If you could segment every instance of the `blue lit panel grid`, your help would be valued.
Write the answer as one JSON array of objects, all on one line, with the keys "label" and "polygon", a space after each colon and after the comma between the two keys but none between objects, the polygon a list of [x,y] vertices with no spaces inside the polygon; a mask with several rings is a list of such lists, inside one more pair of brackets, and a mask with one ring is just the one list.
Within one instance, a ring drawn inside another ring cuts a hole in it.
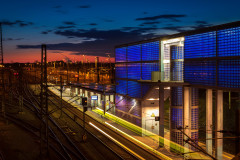
[{"label": "blue lit panel grid", "polygon": [[117,85],[116,86],[116,92],[117,94],[121,94],[126,95],[127,93],[127,81],[123,80],[117,80],[115,81],[119,84]]},{"label": "blue lit panel grid", "polygon": [[171,73],[172,71],[171,76],[171,80],[174,81],[183,81],[183,70],[184,62],[182,61],[172,61],[171,64]]},{"label": "blue lit panel grid", "polygon": [[128,81],[128,89],[127,87],[128,94],[130,97],[137,98],[141,98],[141,83],[132,81]]},{"label": "blue lit panel grid", "polygon": [[128,73],[128,79],[132,79],[139,80],[141,79],[141,63],[130,63],[127,65]]},{"label": "blue lit panel grid", "polygon": [[181,108],[171,108],[171,127],[172,129],[176,129],[181,126],[182,128],[183,124],[183,109]]},{"label": "blue lit panel grid", "polygon": [[121,48],[116,48],[115,51],[115,61],[118,62],[126,62],[127,60],[126,61],[126,56],[127,48],[125,47]]},{"label": "blue lit panel grid", "polygon": [[131,46],[128,46],[127,51],[127,61],[130,62],[137,61],[141,61],[141,45],[135,45]]},{"label": "blue lit panel grid", "polygon": [[142,80],[151,80],[151,75],[152,71],[159,71],[159,63],[142,63]]},{"label": "blue lit panel grid", "polygon": [[146,61],[159,60],[159,41],[154,41],[156,42],[143,43],[142,46],[142,61]]},{"label": "blue lit panel grid", "polygon": [[126,64],[115,64],[115,70],[116,78],[127,78],[127,69]]},{"label": "blue lit panel grid", "polygon": [[184,49],[184,57],[185,59],[190,58],[200,58],[211,57],[215,57],[216,55],[216,32],[214,31],[212,32],[210,32],[198,34],[187,36],[185,36]]},{"label": "blue lit panel grid", "polygon": [[197,108],[192,108],[191,111],[191,129],[194,129],[192,130],[197,129],[198,129],[198,122],[199,116],[198,115],[199,109]]},{"label": "blue lit panel grid", "polygon": [[199,95],[198,88],[192,88],[192,101],[191,99],[192,106],[198,106],[199,104]]},{"label": "blue lit panel grid", "polygon": [[228,29],[220,30],[216,33],[218,33],[218,55],[219,57],[230,56],[240,56],[240,27],[235,27],[237,28],[232,28]]},{"label": "blue lit panel grid", "polygon": [[[195,142],[196,143],[198,143],[199,133],[197,132],[191,132],[191,137]],[[194,147],[194,143],[193,146],[191,146],[191,149],[194,151],[198,151],[197,147],[199,146]]]},{"label": "blue lit panel grid", "polygon": [[218,66],[218,85],[221,87],[238,88],[240,88],[240,60],[220,60]]},{"label": "blue lit panel grid", "polygon": [[216,62],[214,61],[185,61],[184,64],[184,81],[192,84],[205,85],[215,86],[216,82]]},{"label": "blue lit panel grid", "polygon": [[171,50],[170,48],[171,52],[171,58],[172,60],[179,59],[184,59],[184,55],[183,51],[184,47],[182,46],[171,46]]},{"label": "blue lit panel grid", "polygon": [[171,133],[171,140],[181,145],[183,145],[183,133],[179,132],[181,131],[176,131],[175,133],[175,131]]},{"label": "blue lit panel grid", "polygon": [[182,87],[172,87],[171,90],[171,106],[183,106],[183,101],[182,103],[183,95],[183,91]]}]

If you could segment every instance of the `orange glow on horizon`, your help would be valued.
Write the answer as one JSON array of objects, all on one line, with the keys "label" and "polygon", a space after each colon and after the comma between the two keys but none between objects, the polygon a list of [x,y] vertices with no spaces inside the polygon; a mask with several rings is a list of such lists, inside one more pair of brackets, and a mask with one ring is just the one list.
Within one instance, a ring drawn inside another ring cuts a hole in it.
[{"label": "orange glow on horizon", "polygon": [[[88,63],[86,62],[94,63],[96,59],[97,56],[83,55],[71,55],[72,52],[67,51],[63,52],[64,51],[49,50],[51,51],[47,51],[47,59],[49,62],[52,61],[60,61],[62,60],[66,62],[68,58],[69,59],[73,62],[79,62]],[[33,50],[26,50],[13,54],[5,54],[4,57],[4,63],[13,63],[17,62],[20,63],[32,63],[37,61],[40,62],[41,60],[41,50],[36,50],[31,49]],[[106,57],[98,56],[99,58],[99,62],[106,63],[110,62],[113,63],[115,62],[115,58],[113,57]]]}]

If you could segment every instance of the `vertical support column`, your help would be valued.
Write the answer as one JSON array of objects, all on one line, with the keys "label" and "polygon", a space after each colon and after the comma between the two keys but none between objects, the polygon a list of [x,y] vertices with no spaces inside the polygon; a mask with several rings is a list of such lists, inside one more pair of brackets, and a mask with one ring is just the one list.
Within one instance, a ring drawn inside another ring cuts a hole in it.
[{"label": "vertical support column", "polygon": [[217,90],[216,95],[216,101],[217,99],[216,108],[216,115],[215,119],[216,117],[215,123],[216,121],[216,127],[215,131],[216,129],[215,136],[216,134],[215,138],[216,137],[215,143],[216,155],[216,159],[221,160],[222,160],[223,146],[223,133],[218,132],[222,130],[223,130],[223,91],[221,90]]},{"label": "vertical support column", "polygon": [[[5,87],[4,72],[4,67],[2,67],[1,70],[1,80],[2,78],[1,87],[2,96],[1,111],[3,116],[5,119]],[[3,46],[2,41],[3,43],[2,32],[2,25],[0,22],[0,57],[1,55],[0,59],[1,65],[4,66],[4,62],[3,51]]]},{"label": "vertical support column", "polygon": [[75,90],[75,94],[77,97],[78,93],[78,88],[76,86]]},{"label": "vertical support column", "polygon": [[[238,102],[238,107],[237,105],[236,109],[235,118],[236,116],[235,121],[236,121],[235,126],[236,126],[235,129],[236,135],[239,135],[240,133],[240,102]],[[236,149],[235,154],[236,156],[240,151],[240,138],[237,138],[235,144],[236,144],[236,148],[235,146]],[[239,95],[239,100],[240,98],[240,93],[238,93]]]},{"label": "vertical support column", "polygon": [[104,114],[105,116],[106,108],[106,102],[105,89],[105,85],[103,83],[103,106]]},{"label": "vertical support column", "polygon": [[212,111],[213,107],[212,109],[212,97],[213,99],[212,94],[212,89],[207,89],[206,92],[206,140],[207,138],[206,143],[206,150],[211,156],[212,154],[212,122],[213,124],[212,119],[212,115],[213,117]]},{"label": "vertical support column", "polygon": [[[184,130],[185,134],[189,136],[190,138],[191,136],[191,91],[190,89],[192,88],[188,87],[184,87],[184,110],[183,108],[184,114],[183,112],[184,119],[183,117]],[[187,148],[189,148],[189,144],[186,143],[184,146]],[[186,138],[187,137],[183,138],[186,139]]]},{"label": "vertical support column", "polygon": [[[164,138],[164,87],[160,85],[159,88],[159,115],[160,119],[159,124],[159,135]],[[164,145],[164,139],[161,140],[160,138],[159,145],[162,146]]]},{"label": "vertical support column", "polygon": [[[175,142],[181,145],[183,145],[183,133],[177,128],[181,128],[185,127],[183,125],[183,87],[171,87],[171,94],[170,117],[170,140]],[[170,147],[175,147],[171,145],[170,143]]]}]

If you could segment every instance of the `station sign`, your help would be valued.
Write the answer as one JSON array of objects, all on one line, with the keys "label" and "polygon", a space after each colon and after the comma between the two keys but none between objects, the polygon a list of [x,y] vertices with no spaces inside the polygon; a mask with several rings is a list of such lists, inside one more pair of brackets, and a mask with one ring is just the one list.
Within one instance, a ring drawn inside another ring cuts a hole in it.
[{"label": "station sign", "polygon": [[98,96],[96,95],[92,95],[91,98],[91,100],[98,100]]}]

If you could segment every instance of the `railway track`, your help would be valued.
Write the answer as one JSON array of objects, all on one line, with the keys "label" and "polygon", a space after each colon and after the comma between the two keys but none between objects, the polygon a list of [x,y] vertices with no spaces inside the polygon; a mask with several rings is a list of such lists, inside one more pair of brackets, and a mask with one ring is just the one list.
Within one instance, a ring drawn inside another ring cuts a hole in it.
[{"label": "railway track", "polygon": [[[49,117],[49,121],[51,122],[49,126],[50,126],[49,130],[51,131],[51,136],[57,137],[58,145],[60,145],[60,147],[58,146],[64,154],[64,156],[60,156],[64,159],[138,159],[140,158],[134,156],[118,146],[118,153],[116,152],[112,149],[113,145],[109,146],[110,142],[106,143],[106,141],[102,141],[96,136],[87,131],[87,134],[89,143],[79,143],[79,141],[73,140],[75,141],[70,140],[73,138],[72,133],[75,133],[73,132],[68,132],[67,128],[68,129],[73,130],[77,130],[79,131],[75,132],[77,136],[78,136],[82,133],[83,129],[78,123],[77,126],[75,121],[71,120],[69,116],[64,115],[65,117],[64,119],[51,116]],[[35,113],[36,117],[40,118],[39,111],[39,102],[38,98],[36,98],[30,90],[25,87],[24,88],[24,99],[23,97],[24,104],[31,112]],[[58,103],[54,102],[53,104],[53,102],[48,104],[52,111],[53,110],[55,109]],[[69,147],[69,141],[67,144],[66,139],[73,142],[72,143]],[[15,93],[15,97],[17,97],[18,96],[16,91]],[[66,127],[66,119],[68,123]],[[77,150],[82,151],[80,152],[76,151]],[[115,148],[117,148],[116,145],[115,143]],[[51,97],[49,101],[51,102]],[[74,149],[71,149],[72,146]],[[87,155],[85,156],[87,157],[83,156],[82,155]],[[75,153],[73,150],[75,149]],[[24,124],[24,122],[21,123]],[[68,119],[65,118],[67,117]]]},{"label": "railway track", "polygon": [[[162,158],[158,156],[153,153],[151,153],[143,148],[139,146],[125,138],[121,135],[115,131],[109,128],[105,125],[99,122],[95,119],[89,116],[90,115],[85,115],[86,119],[85,117],[86,123],[85,122],[86,127],[87,131],[88,130],[95,135],[99,137],[103,141],[111,144],[107,144],[113,149],[117,152],[118,152],[118,148],[114,148],[116,147],[111,145],[112,141],[110,140],[105,136],[97,130],[93,126],[89,124],[90,122],[112,137],[115,139],[116,139],[121,142],[124,146],[127,146],[128,150],[129,150],[134,153],[136,153],[139,159],[149,159],[153,160],[156,159],[160,159]],[[74,120],[80,125],[82,126],[83,124],[83,112],[78,109],[74,107],[70,104],[64,101],[63,102],[63,109],[66,114]],[[50,100],[56,102],[54,103],[59,103],[60,100],[58,96],[51,92],[50,93]]]},{"label": "railway track", "polygon": [[[84,132],[82,119],[83,113],[79,110],[75,108],[70,104],[64,101],[63,102],[63,113],[60,118],[59,114],[60,98],[51,92],[49,92],[49,105],[50,113],[48,118],[49,128],[49,147],[57,154],[59,159],[124,159],[128,160],[141,159],[161,159],[156,155],[155,155],[133,143],[115,131],[111,129],[100,123],[90,116],[86,115],[86,121],[85,125],[86,127],[87,141],[83,142],[81,138]],[[23,107],[27,110],[36,118],[36,122],[32,124],[26,120],[14,115],[8,114],[7,117],[9,120],[20,126],[32,134],[39,138],[40,134],[40,130],[39,130],[41,121],[40,108],[40,98],[30,90],[26,80],[22,87],[23,91],[20,91],[18,87],[13,88],[12,87],[10,91],[13,96],[15,100],[19,100],[20,95],[24,96],[23,97]]]}]

